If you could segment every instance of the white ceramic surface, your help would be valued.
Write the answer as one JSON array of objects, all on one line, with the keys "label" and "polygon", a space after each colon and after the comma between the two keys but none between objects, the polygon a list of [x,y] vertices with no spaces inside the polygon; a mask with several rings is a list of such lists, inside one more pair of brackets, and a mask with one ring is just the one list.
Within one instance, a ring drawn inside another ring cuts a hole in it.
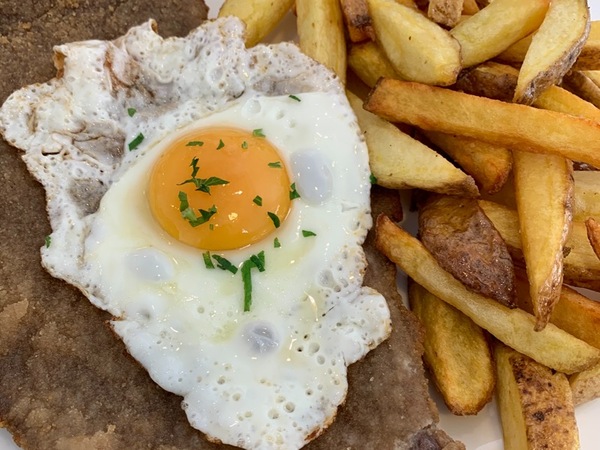
[{"label": "white ceramic surface", "polygon": [[[503,450],[502,436],[499,418],[495,403],[488,404],[477,416],[469,417],[457,417],[449,413],[436,392],[431,392],[440,409],[440,426],[455,438],[464,442],[468,450]],[[577,408],[576,414],[580,432],[581,450],[594,450],[600,447],[600,429],[597,425],[600,415],[600,398]],[[285,39],[292,39],[296,36],[293,31],[295,27],[293,17],[289,16],[269,37],[269,40],[278,41]],[[0,429],[0,450],[19,450],[12,440],[10,435],[5,429]],[[588,0],[592,16],[595,20],[600,20],[600,0]],[[214,18],[223,0],[205,0],[210,8],[209,18]]]}]

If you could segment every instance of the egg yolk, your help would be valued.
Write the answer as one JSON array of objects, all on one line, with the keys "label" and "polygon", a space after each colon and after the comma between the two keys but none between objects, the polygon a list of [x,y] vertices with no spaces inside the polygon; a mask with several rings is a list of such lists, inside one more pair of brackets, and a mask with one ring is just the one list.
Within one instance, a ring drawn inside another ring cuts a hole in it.
[{"label": "egg yolk", "polygon": [[152,171],[147,192],[148,201],[153,215],[165,231],[183,243],[205,250],[227,250],[241,248],[263,239],[281,225],[289,212],[291,186],[287,170],[277,150],[259,130],[249,132],[232,128],[211,128],[187,133],[172,142],[159,158]]}]

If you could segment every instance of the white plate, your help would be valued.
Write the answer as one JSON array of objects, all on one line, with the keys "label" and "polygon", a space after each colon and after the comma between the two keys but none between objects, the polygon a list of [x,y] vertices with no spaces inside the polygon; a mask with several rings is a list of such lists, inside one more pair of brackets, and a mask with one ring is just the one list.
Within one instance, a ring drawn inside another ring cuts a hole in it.
[{"label": "white plate", "polygon": [[[495,402],[488,405],[476,416],[470,417],[458,417],[450,414],[436,392],[431,392],[440,410],[440,426],[454,438],[464,442],[468,450],[503,450],[501,426]],[[575,410],[580,433],[581,450],[594,450],[600,447],[600,430],[597,425],[600,414],[600,399],[582,405]],[[291,15],[269,36],[269,40],[277,41],[294,38],[295,23]],[[0,450],[20,450],[13,441],[9,433],[4,429],[0,429]],[[600,20],[600,0],[588,0],[593,19]],[[205,0],[210,7],[209,18],[214,18],[223,0]]]}]

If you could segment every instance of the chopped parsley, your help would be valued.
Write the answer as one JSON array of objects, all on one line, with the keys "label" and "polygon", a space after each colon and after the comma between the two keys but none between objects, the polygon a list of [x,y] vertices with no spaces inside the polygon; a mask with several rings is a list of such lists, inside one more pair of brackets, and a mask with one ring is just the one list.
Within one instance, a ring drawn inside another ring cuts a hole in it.
[{"label": "chopped parsley", "polygon": [[222,139],[220,139],[219,143],[216,149],[219,150],[225,146],[225,145]]},{"label": "chopped parsley", "polygon": [[238,270],[239,269],[230,262],[230,261],[223,257],[219,255],[212,255],[212,257],[217,263],[217,268],[231,272],[232,274],[236,274]]},{"label": "chopped parsley", "polygon": [[243,141],[241,145],[242,149],[248,149],[248,143],[245,141]]},{"label": "chopped parsley", "polygon": [[251,255],[250,259],[255,265],[259,272],[264,272],[265,270],[265,254],[263,250],[256,255]]},{"label": "chopped parsley", "polygon": [[185,145],[188,146],[203,146],[204,144],[204,142],[202,141],[190,141]]},{"label": "chopped parsley", "polygon": [[295,182],[290,185],[289,199],[292,200],[299,198],[300,198],[300,194],[297,192]]},{"label": "chopped parsley", "polygon": [[262,197],[261,197],[257,195],[253,200],[254,203],[259,206],[262,206]]},{"label": "chopped parsley", "polygon": [[49,248],[51,244],[52,239],[50,235],[46,235],[44,239],[46,249],[47,248]]},{"label": "chopped parsley", "polygon": [[132,117],[136,114],[137,110],[135,108],[131,108],[131,107],[127,109],[127,114],[128,112],[129,117]]},{"label": "chopped parsley", "polygon": [[254,129],[252,133],[253,136],[256,137],[266,137],[266,135],[264,133],[262,128],[258,128],[260,129]]},{"label": "chopped parsley", "polygon": [[229,181],[217,177],[201,178],[197,178],[197,174],[199,169],[197,165],[198,163],[198,158],[194,157],[190,165],[192,168],[191,178],[179,184],[182,185],[190,183],[194,184],[197,189],[194,190],[204,192],[210,194],[210,186],[224,185],[229,184]]},{"label": "chopped parsley", "polygon": [[180,201],[180,211],[183,218],[189,222],[192,227],[195,227],[203,224],[209,221],[212,216],[217,212],[216,206],[214,205],[207,210],[199,209],[200,216],[196,216],[193,210],[190,206],[188,200],[187,195],[184,191],[179,191],[178,197]]},{"label": "chopped parsley", "polygon": [[278,216],[275,213],[269,212],[267,213],[271,220],[272,220],[275,227],[275,228],[279,228],[280,224],[280,220]]},{"label": "chopped parsley", "polygon": [[312,231],[308,230],[302,230],[302,233],[303,237],[309,237],[316,236],[316,233]]},{"label": "chopped parsley", "polygon": [[211,259],[211,255],[209,251],[206,252],[202,254],[205,265],[207,269],[214,269],[215,267]]},{"label": "chopped parsley", "polygon": [[143,142],[144,138],[144,135],[140,132],[128,145],[129,152],[130,151],[134,150]]},{"label": "chopped parsley", "polygon": [[275,161],[277,162],[272,162],[268,163],[268,166],[272,168],[282,168],[281,162],[279,161]]},{"label": "chopped parsley", "polygon": [[377,184],[377,178],[371,173],[369,176],[369,180],[371,184]]},{"label": "chopped parsley", "polygon": [[253,255],[241,265],[241,271],[242,279],[244,290],[244,312],[249,312],[252,304],[252,280],[251,271],[255,268],[262,272],[265,270],[265,266],[264,251],[262,251],[257,255]]},{"label": "chopped parsley", "polygon": [[301,100],[300,98],[294,95],[289,95],[289,99],[290,98],[298,102],[302,101]]},{"label": "chopped parsley", "polygon": [[274,248],[280,248],[281,246],[281,244],[278,238],[276,237],[273,244]]}]

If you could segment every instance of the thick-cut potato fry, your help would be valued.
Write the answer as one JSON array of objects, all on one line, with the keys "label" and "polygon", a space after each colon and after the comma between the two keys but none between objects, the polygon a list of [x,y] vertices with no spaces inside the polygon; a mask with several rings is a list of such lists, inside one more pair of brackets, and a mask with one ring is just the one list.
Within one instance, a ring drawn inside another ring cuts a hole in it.
[{"label": "thick-cut potato fry", "polygon": [[600,218],[600,171],[575,171],[574,174],[574,220],[584,221],[590,217]]},{"label": "thick-cut potato fry", "polygon": [[368,0],[369,9],[377,39],[392,65],[402,78],[437,85],[449,85],[454,83],[461,68],[460,53],[460,47],[457,41],[451,37],[449,33],[414,9],[399,4],[391,0]]},{"label": "thick-cut potato fry", "polygon": [[589,78],[584,72],[578,71],[573,71],[564,76],[562,84],[565,88],[591,103],[600,109],[600,87]]},{"label": "thick-cut potato fry", "polygon": [[569,381],[573,395],[573,401],[576,406],[600,397],[600,364],[598,364],[589,369],[570,376]]},{"label": "thick-cut potato fry", "polygon": [[476,1],[474,0],[464,0],[463,5],[463,9],[462,14],[465,15],[472,15],[477,13],[480,9]]},{"label": "thick-cut potato fry", "polygon": [[[564,259],[563,274],[565,283],[570,285],[587,288],[594,290],[600,290],[600,262],[590,246],[585,226],[582,222],[573,222],[571,232],[566,241],[565,248],[568,253]],[[518,261],[523,259],[521,248],[521,242],[517,212],[505,206],[492,202],[480,200],[479,204],[498,230],[509,247],[512,257]]]},{"label": "thick-cut potato fry", "polygon": [[258,43],[271,32],[290,9],[294,3],[294,0],[283,0],[275,2],[271,0],[225,0],[218,14],[218,17],[235,16],[243,20],[246,24],[245,39],[247,47],[252,47]]},{"label": "thick-cut potato fry", "polygon": [[586,76],[598,86],[600,87],[600,70],[586,70],[582,71]]},{"label": "thick-cut potato fry", "polygon": [[544,20],[534,35],[519,72],[519,76],[514,98],[515,102],[527,104],[532,104],[536,97],[548,87],[557,83],[572,66],[580,53],[590,30],[590,19],[587,0],[552,0]]},{"label": "thick-cut potato fry", "polygon": [[440,267],[432,256],[418,240],[397,226],[387,217],[382,215],[376,221],[376,244],[381,251],[396,264],[410,277],[430,292],[458,309],[501,341],[547,366],[565,373],[572,373],[584,370],[595,364],[600,358],[600,351],[551,324],[540,331],[533,331],[535,318],[519,308],[510,309],[492,300],[470,291],[451,275]]},{"label": "thick-cut potato fry", "polygon": [[430,19],[439,24],[449,27],[455,26],[460,20],[463,9],[463,0],[430,0],[428,7],[427,14]]},{"label": "thick-cut potato fry", "polygon": [[506,182],[511,172],[512,166],[512,154],[510,150],[504,147],[460,136],[447,134],[431,131],[425,131],[424,133],[428,140],[441,149],[463,168],[465,172],[473,177],[483,193],[491,194],[499,191]]},{"label": "thick-cut potato fry", "polygon": [[335,72],[343,83],[345,82],[347,63],[347,55],[342,14],[339,0],[321,0],[317,2],[310,0],[296,0],[297,26],[299,45],[302,51]]},{"label": "thick-cut potato fry", "polygon": [[552,111],[543,110],[521,104],[511,104],[427,85],[382,78],[368,96],[364,108],[390,121],[408,123],[424,129],[462,135],[499,145],[510,146],[531,152],[554,154],[573,160],[585,162],[600,167],[600,123]]},{"label": "thick-cut potato fry", "polygon": [[496,0],[469,18],[460,22],[450,33],[460,42],[462,63],[464,67],[470,67],[492,58],[499,54],[516,42],[539,28],[548,8],[548,0]]},{"label": "thick-cut potato fry", "polygon": [[472,415],[477,413],[492,399],[495,383],[495,371],[489,346],[483,330],[464,314],[432,294],[416,283],[411,283],[408,294],[409,302],[412,310],[422,324],[425,332],[424,343],[424,358],[436,385],[450,411],[457,415]]},{"label": "thick-cut potato fry", "polygon": [[[595,347],[600,349],[600,334],[598,331],[600,328],[600,302],[589,299],[577,291],[567,286],[563,286],[561,292],[560,299],[556,305],[550,318],[550,322],[569,333]],[[524,274],[520,274],[517,278],[517,300],[519,308],[531,313],[533,310],[531,299],[529,292],[529,283]]]},{"label": "thick-cut potato fry", "polygon": [[356,43],[371,39],[375,39],[373,28],[372,30],[371,18],[368,12],[368,8],[366,0],[340,0],[342,10],[345,20],[347,30],[350,41]]},{"label": "thick-cut potato fry", "polygon": [[362,101],[356,96],[348,92],[349,101],[357,116],[359,124],[364,133],[369,152],[371,173],[375,176],[378,184],[385,187],[398,189],[411,188],[418,188],[435,192],[474,197],[478,196],[478,190],[473,179],[436,152],[425,145],[404,133],[392,124],[362,109]]},{"label": "thick-cut potato fry", "polygon": [[571,228],[573,187],[572,162],[560,156],[538,154],[514,150],[513,155],[514,163],[513,168],[516,200],[521,234],[522,246],[530,286],[530,290],[536,322],[535,330],[541,330],[547,324],[554,306],[559,299],[563,275],[563,248]]},{"label": "thick-cut potato fry", "polygon": [[498,400],[503,432],[504,448],[512,450],[572,450],[579,449],[579,438],[575,416],[572,392],[566,375],[558,373],[511,349],[498,342],[494,348],[497,371]]},{"label": "thick-cut potato fry", "polygon": [[589,119],[594,121],[600,124],[600,110],[590,102],[586,101],[563,88],[556,86],[551,86],[542,92],[534,102],[534,106],[540,108],[559,112]]},{"label": "thick-cut potato fry", "polygon": [[592,248],[595,254],[600,258],[600,225],[595,219],[591,217],[585,220],[585,224],[589,241]]},{"label": "thick-cut potato fry", "polygon": [[375,42],[370,41],[360,44],[352,45],[348,55],[348,65],[352,70],[367,86],[372,87],[376,84],[377,80],[381,77],[396,78],[402,78],[397,73],[383,52]]}]

